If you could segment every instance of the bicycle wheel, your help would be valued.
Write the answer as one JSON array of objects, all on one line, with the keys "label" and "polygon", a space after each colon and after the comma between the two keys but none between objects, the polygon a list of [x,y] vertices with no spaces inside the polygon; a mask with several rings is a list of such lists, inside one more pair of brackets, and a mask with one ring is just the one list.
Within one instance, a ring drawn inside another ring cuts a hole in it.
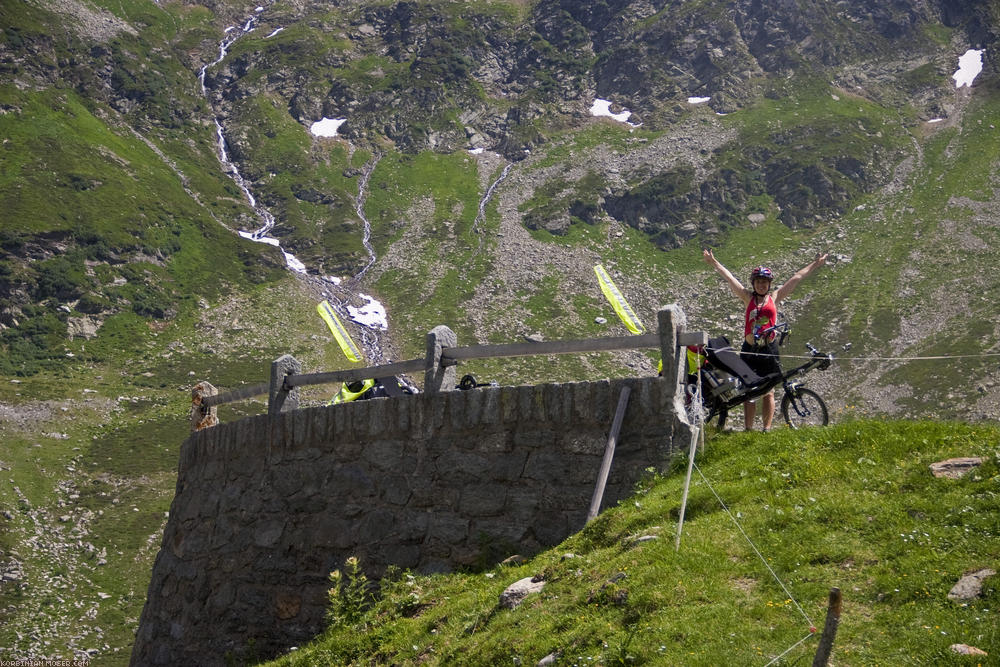
[{"label": "bicycle wheel", "polygon": [[795,386],[784,394],[781,404],[781,413],[785,421],[791,428],[795,429],[805,426],[826,426],[829,422],[828,409],[822,398],[812,390]]}]

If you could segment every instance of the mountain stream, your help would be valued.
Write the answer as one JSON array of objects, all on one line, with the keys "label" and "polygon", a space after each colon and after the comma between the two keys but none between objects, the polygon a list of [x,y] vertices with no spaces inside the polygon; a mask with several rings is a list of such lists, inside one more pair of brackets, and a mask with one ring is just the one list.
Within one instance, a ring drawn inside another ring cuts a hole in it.
[{"label": "mountain stream", "polygon": [[[251,232],[239,230],[239,235],[250,240],[275,246],[283,253],[288,268],[323,294],[339,314],[347,313],[348,319],[357,324],[366,363],[373,364],[387,363],[383,349],[382,338],[389,332],[385,307],[372,296],[351,289],[359,286],[361,280],[378,260],[371,240],[371,224],[363,211],[369,180],[381,157],[378,153],[364,166],[358,185],[358,193],[355,199],[355,212],[363,225],[362,243],[368,255],[367,262],[356,274],[344,281],[336,277],[312,275],[301,261],[282,247],[279,240],[270,234],[276,223],[274,215],[258,202],[236,164],[229,159],[224,129],[219,116],[215,116],[218,158],[223,169],[235,182],[260,220],[262,226]],[[202,93],[211,106],[211,99],[205,84],[206,71],[224,61],[230,47],[238,40],[256,29],[262,14],[269,5],[257,6],[254,13],[239,26],[228,27],[219,45],[218,55],[215,60],[202,66],[199,76]],[[500,184],[508,175],[513,165],[507,164],[500,175],[490,184],[479,203],[477,215],[472,226],[473,232],[479,234],[486,214],[485,209]],[[314,124],[312,132],[318,136],[336,136],[336,128],[345,119],[324,119]],[[333,134],[321,134],[316,126],[327,128],[333,125]],[[275,36],[284,29],[280,27],[271,32],[265,39]],[[476,254],[481,250],[482,242],[480,238]],[[363,301],[361,306],[351,305]]]},{"label": "mountain stream", "polygon": [[[378,162],[378,155],[365,166],[360,180],[355,210],[363,224],[363,245],[368,254],[368,260],[364,267],[346,282],[331,276],[319,277],[309,273],[303,262],[282,247],[279,240],[269,234],[276,224],[275,216],[258,202],[236,164],[229,159],[223,125],[217,115],[214,119],[217,138],[217,154],[223,169],[235,182],[260,220],[261,226],[253,231],[238,231],[239,236],[250,240],[275,246],[283,253],[288,268],[320,290],[337,312],[359,325],[360,343],[367,363],[378,364],[385,362],[381,337],[388,329],[385,309],[374,297],[361,293],[351,294],[345,286],[356,286],[367,271],[373,266],[377,259],[371,240],[371,225],[363,211],[368,181]],[[266,7],[258,6],[253,14],[240,26],[232,26],[226,29],[224,39],[219,43],[218,58],[200,68],[199,77],[202,93],[211,106],[211,100],[205,84],[206,71],[224,61],[230,47],[239,39],[255,30]],[[364,301],[362,306],[350,305],[356,301]],[[270,33],[269,38],[280,32],[280,28]],[[335,291],[331,286],[343,286]]]}]

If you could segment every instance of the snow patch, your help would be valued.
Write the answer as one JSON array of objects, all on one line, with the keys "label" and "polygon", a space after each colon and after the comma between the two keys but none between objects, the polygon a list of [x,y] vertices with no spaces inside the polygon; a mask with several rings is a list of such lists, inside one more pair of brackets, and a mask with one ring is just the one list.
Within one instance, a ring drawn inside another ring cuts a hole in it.
[{"label": "snow patch", "polygon": [[388,330],[386,311],[383,305],[373,297],[359,292],[360,297],[367,300],[367,304],[359,308],[348,306],[349,315],[352,320],[362,325],[383,330]]},{"label": "snow patch", "polygon": [[285,251],[282,251],[286,261],[288,268],[295,272],[303,274],[308,273],[305,265],[293,255]]},{"label": "snow patch", "polygon": [[338,135],[338,130],[341,125],[346,122],[346,118],[335,119],[325,118],[313,123],[310,127],[310,131],[314,136],[325,137],[334,137]]},{"label": "snow patch", "polygon": [[259,235],[252,232],[242,231],[238,231],[239,236],[255,242],[271,245],[280,249],[285,257],[287,267],[295,272],[305,274],[307,270],[304,264],[293,255],[281,249],[279,240],[273,237]]},{"label": "snow patch", "polygon": [[952,76],[956,83],[956,87],[968,86],[971,87],[973,81],[983,69],[983,65],[982,58],[983,50],[974,50],[970,49],[963,54],[959,59],[959,69]]},{"label": "snow patch", "polygon": [[596,116],[606,116],[620,122],[626,123],[634,127],[639,125],[630,123],[627,121],[632,114],[629,110],[625,109],[618,113],[613,113],[610,111],[611,101],[598,98],[594,101],[590,110],[591,115]]}]

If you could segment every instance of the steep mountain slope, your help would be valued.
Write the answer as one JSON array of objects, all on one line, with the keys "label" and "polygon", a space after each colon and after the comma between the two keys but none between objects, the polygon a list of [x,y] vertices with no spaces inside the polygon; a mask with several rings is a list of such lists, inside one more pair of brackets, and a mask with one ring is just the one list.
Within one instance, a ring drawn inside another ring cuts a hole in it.
[{"label": "steep mountain slope", "polygon": [[[13,482],[1,489],[0,642],[14,657],[76,654],[90,647],[113,663],[127,651],[170,491],[190,386],[201,378],[225,388],[266,378],[268,360],[290,351],[314,371],[345,366],[311,307],[329,297],[346,316],[372,294],[389,310],[387,331],[350,325],[373,359],[422,355],[423,334],[438,323],[450,325],[463,343],[623,334],[596,287],[591,267],[603,262],[648,325],[661,303],[680,303],[694,328],[733,335],[737,328],[736,303],[699,257],[705,244],[739,275],[764,262],[786,277],[820,251],[832,252],[832,263],[801,286],[785,307],[795,330],[786,352],[797,355],[806,339],[828,349],[854,344],[832,371],[808,379],[828,397],[836,419],[867,414],[985,419],[1000,415],[1000,385],[993,379],[997,337],[996,220],[1000,219],[996,3],[919,0],[761,3],[755,0],[404,2],[33,0],[0,5],[0,195],[5,215],[0,226],[0,466]],[[470,364],[462,370],[507,384],[653,373],[655,359],[636,353]],[[967,49],[982,50],[984,67],[971,86],[956,87],[952,76]],[[309,128],[321,118],[344,119],[336,137],[316,137]],[[632,114],[624,121],[592,114],[598,98]],[[225,409],[223,420],[260,410],[253,402]],[[281,248],[242,237],[265,227]],[[305,264],[305,274],[291,271],[284,251]],[[53,538],[23,548],[35,530]],[[306,395],[311,402],[327,398],[327,386]]]},{"label": "steep mountain slope", "polygon": [[[655,279],[703,244],[721,245],[761,224],[752,253],[735,253],[731,263],[773,262],[791,270],[818,248],[854,256],[836,236],[848,227],[863,229],[895,201],[865,202],[927,184],[927,173],[951,171],[964,152],[928,153],[928,140],[961,130],[965,104],[989,117],[993,51],[987,47],[975,94],[949,79],[963,50],[993,44],[997,11],[988,3],[969,3],[961,10],[934,2],[844,3],[833,13],[827,3],[801,2],[779,13],[754,2],[718,3],[460,3],[109,3],[107,8],[69,1],[4,9],[3,65],[12,83],[5,88],[5,201],[14,224],[4,224],[1,294],[7,373],[59,367],[66,336],[99,334],[92,350],[115,328],[174,318],[200,296],[211,301],[221,284],[274,279],[282,257],[231,234],[263,227],[314,276],[352,276],[377,259],[365,280],[389,301],[396,344],[419,347],[419,332],[444,320],[466,336],[531,334],[501,324],[510,315],[510,297],[489,300],[495,289],[530,300],[552,274],[548,290],[561,301],[583,300],[580,307],[559,308],[578,321],[575,333],[529,306],[519,320],[551,336],[592,331],[593,281],[582,279],[595,257],[633,267],[621,273],[631,293],[654,287],[662,296],[642,296],[647,314],[671,292]],[[528,229],[538,258],[567,243],[573,250],[549,269],[537,258],[530,268],[510,266],[533,255],[510,245]],[[626,123],[592,117],[591,105],[600,97],[632,112]],[[324,117],[344,119],[334,139],[312,136],[308,126]],[[718,310],[690,302],[688,312],[719,329]],[[992,154],[984,150],[970,169],[990,173]],[[833,304],[826,318],[839,320],[850,304]],[[370,222],[374,249],[365,248],[362,222]],[[50,37],[64,21],[74,26],[59,40]],[[971,198],[993,207],[995,192]],[[891,342],[880,330],[873,333],[879,347]],[[915,209],[921,218],[947,214]],[[703,283],[704,273],[679,272]],[[631,237],[641,249],[621,247]]]}]

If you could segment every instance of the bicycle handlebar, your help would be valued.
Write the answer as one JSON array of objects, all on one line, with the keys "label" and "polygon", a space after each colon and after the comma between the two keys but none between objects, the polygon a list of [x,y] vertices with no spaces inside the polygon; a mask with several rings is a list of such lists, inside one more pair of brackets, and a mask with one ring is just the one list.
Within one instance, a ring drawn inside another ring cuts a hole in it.
[{"label": "bicycle handlebar", "polygon": [[756,342],[762,339],[769,337],[779,331],[782,332],[778,344],[782,345],[789,332],[789,324],[787,321],[783,321],[772,326],[758,330],[753,332],[754,341]]},{"label": "bicycle handlebar", "polygon": [[[797,370],[804,370],[805,367],[814,364],[821,370],[826,370],[831,364],[834,359],[833,353],[823,353],[810,343],[808,341],[805,345],[812,355],[813,359],[807,362]],[[819,358],[823,358],[821,360],[817,361]]]}]

